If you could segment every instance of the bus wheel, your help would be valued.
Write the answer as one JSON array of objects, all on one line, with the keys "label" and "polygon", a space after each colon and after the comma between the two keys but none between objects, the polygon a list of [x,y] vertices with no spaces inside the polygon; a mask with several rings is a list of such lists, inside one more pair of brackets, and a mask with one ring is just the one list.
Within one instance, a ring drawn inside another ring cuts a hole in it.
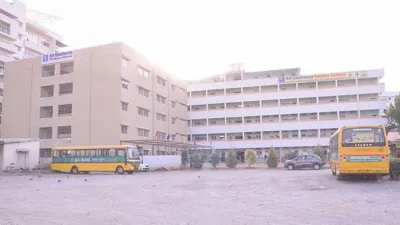
[{"label": "bus wheel", "polygon": [[73,174],[77,174],[79,172],[77,167],[75,166],[74,165],[71,169],[71,173]]},{"label": "bus wheel", "polygon": [[119,174],[124,174],[124,169],[120,166],[119,165],[116,169],[116,173]]}]

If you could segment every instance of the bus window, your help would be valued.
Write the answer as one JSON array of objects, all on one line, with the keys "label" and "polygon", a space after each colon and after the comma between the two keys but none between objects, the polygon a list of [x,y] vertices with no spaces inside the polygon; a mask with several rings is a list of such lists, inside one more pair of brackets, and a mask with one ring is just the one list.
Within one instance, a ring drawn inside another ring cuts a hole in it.
[{"label": "bus window", "polygon": [[53,151],[53,157],[60,157],[60,151]]},{"label": "bus window", "polygon": [[96,156],[96,150],[86,150],[87,156],[94,157]]},{"label": "bus window", "polygon": [[114,149],[110,149],[109,152],[109,156],[114,157],[116,156],[116,150]]},{"label": "bus window", "polygon": [[97,150],[99,151],[99,155],[102,157],[107,157],[109,154],[109,150]]},{"label": "bus window", "polygon": [[140,159],[138,150],[136,149],[138,148],[134,148],[130,147],[128,149],[128,159]]},{"label": "bus window", "polygon": [[61,157],[64,157],[62,158],[66,157],[66,151],[60,151],[61,155]]},{"label": "bus window", "polygon": [[124,156],[125,158],[125,149],[118,149],[117,152],[117,156]]},{"label": "bus window", "polygon": [[368,144],[368,146],[385,146],[385,136],[382,128],[348,128],[343,130],[342,137],[342,145],[346,147],[347,146],[360,146],[360,144],[365,145],[363,144]]}]

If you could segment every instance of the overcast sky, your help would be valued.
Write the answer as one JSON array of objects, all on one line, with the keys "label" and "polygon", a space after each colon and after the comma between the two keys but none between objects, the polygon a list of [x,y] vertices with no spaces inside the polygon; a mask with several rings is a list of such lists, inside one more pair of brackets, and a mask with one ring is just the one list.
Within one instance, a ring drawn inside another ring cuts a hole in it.
[{"label": "overcast sky", "polygon": [[79,48],[117,41],[125,42],[175,75],[187,79],[192,79],[207,76],[221,72],[230,63],[243,62],[247,71],[300,67],[303,74],[384,68],[386,86],[388,91],[400,91],[400,23],[399,2],[395,0],[337,0],[333,1],[313,0],[240,1],[226,0],[201,1],[135,0],[25,0],[32,9],[64,18],[52,24],[52,28],[64,37],[65,42],[72,48]]}]

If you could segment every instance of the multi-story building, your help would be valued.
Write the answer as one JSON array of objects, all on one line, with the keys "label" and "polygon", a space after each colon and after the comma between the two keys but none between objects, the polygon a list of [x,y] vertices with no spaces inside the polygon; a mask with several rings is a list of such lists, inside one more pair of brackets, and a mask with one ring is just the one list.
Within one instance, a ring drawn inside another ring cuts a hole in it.
[{"label": "multi-story building", "polygon": [[40,25],[36,22],[27,18],[27,9],[25,4],[17,0],[9,1],[11,0],[0,0],[0,123],[1,121],[1,112],[3,96],[3,90],[4,68],[5,63],[10,61],[22,59],[49,53],[57,52],[61,48],[66,46],[61,40],[60,36],[48,29]]},{"label": "multi-story building", "polygon": [[[181,142],[186,141],[187,135],[187,96],[186,83],[176,80],[166,72],[151,63],[139,53],[122,43],[109,44],[72,51],[46,55],[18,61],[8,62],[5,74],[3,134],[4,138],[41,138],[41,156],[48,154],[51,148],[56,145],[89,145],[118,144],[122,141],[128,140],[159,139]],[[155,147],[143,146],[143,154],[175,154],[175,149],[163,147]]]},{"label": "multi-story building", "polygon": [[393,104],[394,106],[396,97],[400,95],[400,92],[385,92],[380,95],[380,99],[386,102],[387,109],[388,108]]},{"label": "multi-story building", "polygon": [[190,139],[199,144],[211,144],[213,148],[223,151],[231,149],[243,150],[250,148],[258,151],[260,157],[269,149],[273,147],[281,156],[290,150],[311,151],[314,146],[318,144],[324,147],[328,146],[330,136],[339,127],[344,125],[367,124],[384,124],[387,120],[381,117],[379,112],[386,107],[385,101],[379,99],[380,94],[385,90],[384,84],[379,81],[384,75],[384,69],[310,75],[301,76],[300,69],[284,69],[271,71],[247,72],[240,71],[213,77],[199,81],[191,82],[188,87],[189,123]]}]

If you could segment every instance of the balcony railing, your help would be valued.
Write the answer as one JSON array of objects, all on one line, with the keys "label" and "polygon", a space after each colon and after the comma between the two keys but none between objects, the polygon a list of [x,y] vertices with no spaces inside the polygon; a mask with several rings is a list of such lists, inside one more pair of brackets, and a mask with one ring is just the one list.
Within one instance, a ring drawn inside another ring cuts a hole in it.
[{"label": "balcony railing", "polygon": [[5,26],[0,26],[0,32],[10,35],[10,28],[4,27]]}]

